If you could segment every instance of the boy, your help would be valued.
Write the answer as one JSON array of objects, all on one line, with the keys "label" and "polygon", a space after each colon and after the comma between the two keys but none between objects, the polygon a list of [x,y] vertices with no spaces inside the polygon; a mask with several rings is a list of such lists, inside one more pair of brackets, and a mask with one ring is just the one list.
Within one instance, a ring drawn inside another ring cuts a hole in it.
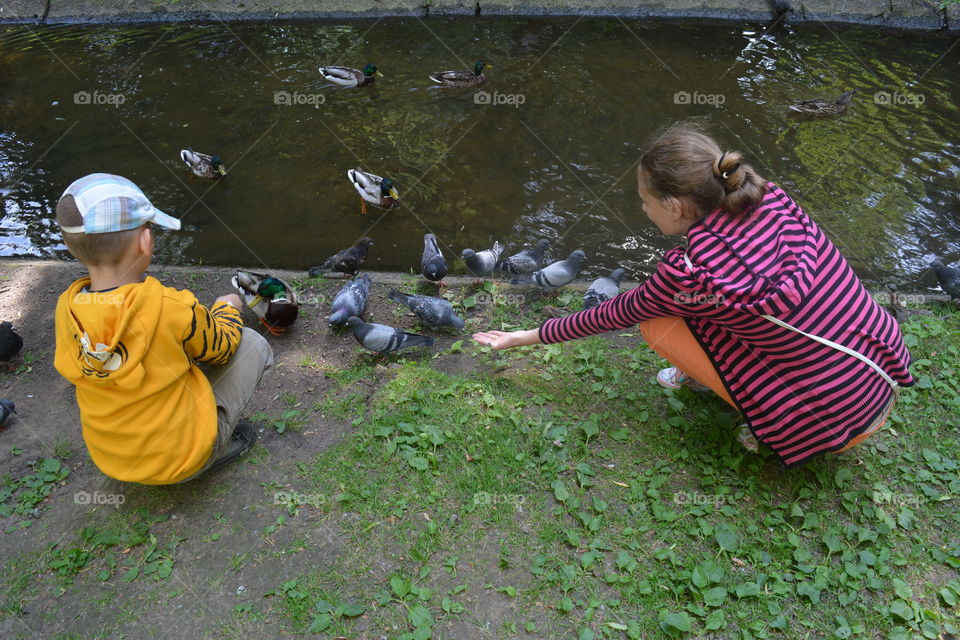
[{"label": "boy", "polygon": [[[199,303],[192,292],[166,287],[145,272],[151,261],[154,244],[151,224],[174,230],[180,229],[180,221],[157,210],[135,184],[121,176],[99,173],[80,178],[69,186],[57,204],[57,217],[67,249],[89,270],[89,278],[78,279],[60,297],[56,309],[56,368],[76,389],[84,440],[94,463],[104,474],[122,481],[150,484],[171,484],[189,480],[240,457],[256,441],[256,432],[249,423],[239,423],[240,414],[264,372],[272,367],[274,354],[264,338],[241,323],[239,295],[219,296],[210,310]],[[210,366],[201,371],[196,362]]]}]

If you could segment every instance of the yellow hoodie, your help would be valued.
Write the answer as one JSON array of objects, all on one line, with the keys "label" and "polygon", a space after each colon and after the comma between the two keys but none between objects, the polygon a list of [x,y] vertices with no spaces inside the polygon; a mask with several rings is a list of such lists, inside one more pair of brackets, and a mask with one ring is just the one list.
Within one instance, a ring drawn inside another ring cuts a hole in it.
[{"label": "yellow hoodie", "polygon": [[83,436],[93,461],[104,474],[122,481],[150,484],[166,484],[181,481],[198,471],[210,457],[217,434],[217,410],[210,382],[195,363],[224,364],[235,351],[240,341],[242,325],[239,311],[227,303],[218,303],[210,310],[199,303],[192,292],[166,287],[151,276],[141,283],[128,284],[106,292],[83,292],[90,282],[88,277],[74,282],[59,298],[56,311],[56,369],[76,387]]}]

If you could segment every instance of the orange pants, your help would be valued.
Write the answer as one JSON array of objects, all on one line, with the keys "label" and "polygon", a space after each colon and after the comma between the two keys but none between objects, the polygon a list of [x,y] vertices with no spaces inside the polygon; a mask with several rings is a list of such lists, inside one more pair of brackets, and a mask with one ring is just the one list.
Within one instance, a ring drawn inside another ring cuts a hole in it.
[{"label": "orange pants", "polygon": [[[708,387],[717,395],[733,407],[737,408],[724,386],[716,369],[681,317],[663,317],[640,322],[638,326],[647,344],[659,355],[688,376]],[[860,443],[882,427],[893,407],[893,400],[874,425],[870,429],[854,438],[839,452],[850,448]]]}]

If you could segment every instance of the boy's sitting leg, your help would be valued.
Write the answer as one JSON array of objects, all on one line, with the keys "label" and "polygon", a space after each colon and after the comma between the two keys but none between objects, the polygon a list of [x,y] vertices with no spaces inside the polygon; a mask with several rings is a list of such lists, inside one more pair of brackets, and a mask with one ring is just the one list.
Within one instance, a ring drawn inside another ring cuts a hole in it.
[{"label": "boy's sitting leg", "polygon": [[[256,439],[256,431],[247,423],[240,424],[241,414],[264,374],[272,368],[274,361],[272,349],[266,339],[248,326],[242,330],[241,340],[236,351],[225,364],[216,366],[200,365],[212,386],[216,401],[218,417],[218,433],[211,457],[197,473],[181,482],[187,482],[195,479],[216,467],[238,458],[250,448]],[[241,429],[250,431],[238,433]]]}]

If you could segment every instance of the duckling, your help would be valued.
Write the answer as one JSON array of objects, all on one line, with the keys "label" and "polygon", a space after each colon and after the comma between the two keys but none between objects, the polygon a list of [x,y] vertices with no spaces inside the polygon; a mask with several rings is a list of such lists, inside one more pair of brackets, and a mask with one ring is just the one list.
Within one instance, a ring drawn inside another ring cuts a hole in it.
[{"label": "duckling", "polygon": [[192,173],[197,177],[216,180],[226,176],[226,170],[219,155],[209,155],[192,151],[191,149],[187,149],[180,152],[180,156]]},{"label": "duckling", "polygon": [[842,114],[846,109],[852,98],[852,97],[859,89],[851,89],[841,94],[836,100],[832,101],[821,99],[816,99],[800,101],[790,106],[791,111],[803,115],[815,117],[828,117]]},{"label": "duckling", "polygon": [[332,66],[320,67],[319,70],[326,80],[338,86],[350,88],[355,87],[360,87],[373,85],[377,77],[383,77],[383,75],[377,68],[376,64],[366,64],[362,71],[348,67]]},{"label": "duckling", "polygon": [[429,76],[432,81],[443,86],[450,87],[471,87],[478,86],[487,80],[482,70],[494,67],[482,60],[477,60],[472,71],[468,70],[443,71],[434,73]]},{"label": "duckling", "polygon": [[262,323],[273,336],[282,335],[297,319],[299,308],[296,296],[289,284],[274,276],[267,274],[238,270],[231,282],[244,299],[250,309],[256,313]]},{"label": "duckling", "polygon": [[400,196],[392,180],[369,173],[358,168],[347,172],[348,177],[361,197],[361,213],[367,213],[366,206],[367,202],[384,209],[389,209],[398,205]]}]

